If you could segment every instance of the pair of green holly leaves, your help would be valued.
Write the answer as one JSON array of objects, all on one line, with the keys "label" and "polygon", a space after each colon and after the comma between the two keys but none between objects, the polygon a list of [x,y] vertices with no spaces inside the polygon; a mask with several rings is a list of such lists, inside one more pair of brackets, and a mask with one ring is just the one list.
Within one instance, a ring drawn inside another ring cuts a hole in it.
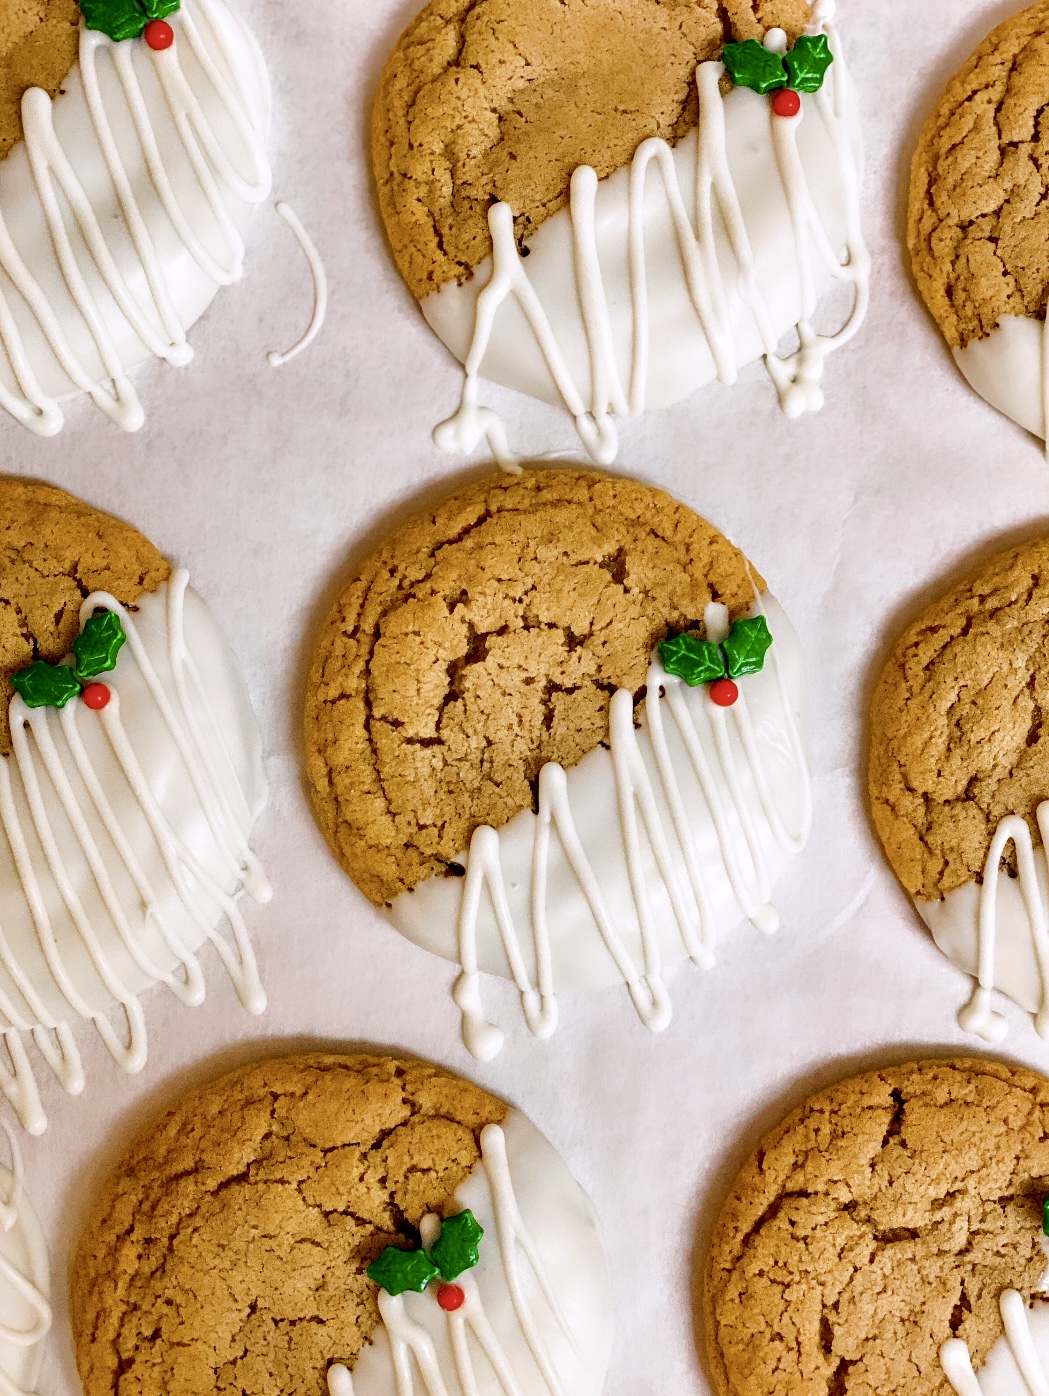
[{"label": "pair of green holly leaves", "polygon": [[765,48],[763,44],[754,39],[724,45],[722,59],[734,85],[747,87],[763,95],[788,87],[799,93],[814,93],[822,87],[826,71],[833,60],[826,34],[801,35],[788,53],[780,54]]},{"label": "pair of green holly leaves", "polygon": [[407,1291],[422,1293],[432,1281],[438,1278],[450,1283],[466,1270],[476,1266],[479,1258],[478,1244],[485,1233],[469,1209],[443,1221],[439,1237],[428,1253],[421,1248],[406,1250],[388,1246],[368,1268],[366,1274],[392,1297]]},{"label": "pair of green holly leaves", "polygon": [[29,708],[49,707],[63,708],[73,698],[79,695],[84,685],[115,667],[118,653],[126,638],[121,621],[114,612],[104,611],[88,618],[83,627],[82,632],[72,643],[74,665],[53,665],[39,659],[25,669],[11,675],[10,682]]},{"label": "pair of green holly leaves", "polygon": [[728,636],[721,644],[684,634],[670,636],[659,645],[660,654],[666,673],[682,678],[691,688],[727,677],[734,679],[759,672],[763,669],[765,655],[773,642],[765,617],[760,615],[755,617],[739,619],[732,626]]},{"label": "pair of green holly leaves", "polygon": [[149,22],[165,18],[180,9],[180,0],[79,0],[80,8],[87,28],[104,33],[115,43],[139,37]]}]

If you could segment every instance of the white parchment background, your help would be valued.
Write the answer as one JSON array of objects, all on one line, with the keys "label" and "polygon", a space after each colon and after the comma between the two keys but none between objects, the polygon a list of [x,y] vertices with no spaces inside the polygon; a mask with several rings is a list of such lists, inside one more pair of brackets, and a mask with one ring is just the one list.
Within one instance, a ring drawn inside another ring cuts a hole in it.
[{"label": "white parchment background", "polygon": [[[784,930],[770,942],[748,927],[734,937],[709,975],[685,966],[671,978],[676,1015],[667,1033],[653,1038],[638,1024],[624,991],[564,999],[560,1032],[545,1045],[528,1038],[509,987],[489,985],[490,1002],[509,1035],[504,1056],[482,1068],[460,1047],[450,967],[401,940],[356,892],[329,855],[303,799],[299,721],[310,638],[351,565],[420,499],[479,473],[479,464],[439,456],[428,432],[456,401],[460,377],[394,272],[380,234],[367,161],[367,114],[379,66],[417,0],[259,0],[247,7],[274,77],[276,187],[312,228],[331,277],[331,313],[322,337],[306,357],[273,372],[263,350],[285,347],[305,325],[310,281],[289,229],[268,209],[254,221],[246,280],[221,295],[193,335],[198,357],[184,372],[154,365],[137,376],[150,418],[138,436],[124,436],[81,400],[61,437],[42,442],[0,421],[0,468],[47,479],[129,519],[183,565],[219,616],[243,663],[264,731],[272,793],[256,842],[278,890],[270,908],[247,910],[271,1003],[262,1020],[246,1016],[212,956],[206,1005],[190,1011],[161,991],[149,999],[150,1062],[140,1077],[125,1077],[90,1031],[79,1031],[89,1084],[79,1100],[43,1080],[49,1132],[24,1144],[30,1189],[52,1247],[56,1326],[39,1392],[48,1396],[78,1393],[65,1305],[72,1251],[92,1195],[131,1133],[186,1086],[265,1052],[365,1042],[418,1052],[472,1076],[527,1112],[557,1145],[594,1199],[605,1228],[614,1279],[616,1334],[607,1385],[609,1396],[709,1392],[694,1322],[695,1276],[714,1211],[738,1164],[763,1131],[811,1089],[852,1070],[924,1052],[975,1051],[953,1021],[969,983],[940,958],[882,859],[866,820],[863,790],[865,703],[889,642],[930,596],[997,548],[1046,528],[1049,471],[1037,444],[970,394],[911,289],[901,245],[906,166],[917,130],[939,88],[989,28],[1017,7],[1001,0],[846,0],[841,17],[868,135],[866,223],[874,257],[873,307],[863,336],[828,365],[824,413],[788,425],[762,369],[622,428],[621,469],[667,488],[714,521],[753,558],[793,617],[809,653],[814,716],[815,825],[810,846],[777,891]],[[572,452],[572,423],[554,410],[490,389],[520,450]],[[1024,1014],[1012,1009],[1005,1053],[1049,1071],[1049,1053]]]}]

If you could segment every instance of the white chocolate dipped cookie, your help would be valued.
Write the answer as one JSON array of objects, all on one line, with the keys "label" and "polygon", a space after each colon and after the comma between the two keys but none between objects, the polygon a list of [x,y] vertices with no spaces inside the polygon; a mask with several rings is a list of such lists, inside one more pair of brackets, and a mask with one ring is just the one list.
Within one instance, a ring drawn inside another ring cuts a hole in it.
[{"label": "white chocolate dipped cookie", "polygon": [[[374,107],[373,157],[384,220],[395,258],[426,319],[466,370],[460,410],[434,432],[439,447],[472,451],[485,436],[501,462],[513,460],[500,421],[478,401],[482,377],[567,408],[593,461],[609,464],[619,449],[614,419],[669,405],[714,380],[732,384],[742,367],[762,357],[790,417],[821,407],[824,360],[857,332],[867,308],[869,261],[860,226],[861,142],[831,0],[691,1],[672,7],[650,0],[517,0],[432,0],[403,35],[385,70]],[[850,283],[852,306],[836,334],[819,334],[812,324],[820,300],[835,282]]]},{"label": "white chocolate dipped cookie", "polygon": [[[36,434],[52,436],[64,426],[63,402],[84,392],[109,419],[130,432],[142,426],[145,413],[128,373],[152,355],[180,367],[193,357],[187,334],[220,289],[242,277],[248,219],[272,188],[268,151],[270,85],[259,49],[244,22],[221,0],[84,0],[83,16],[65,0],[6,0],[41,22],[63,6],[71,9],[76,41],[51,88],[18,84],[7,96],[18,103],[0,174],[0,406]],[[46,30],[45,44],[69,43]]]},{"label": "white chocolate dipped cookie", "polygon": [[1043,208],[1047,179],[1040,155],[1049,96],[1044,59],[1049,39],[1049,3],[1039,0],[998,25],[951,80],[925,124],[912,163],[908,235],[913,270],[920,292],[968,382],[987,402],[1035,435],[1045,439],[1049,386],[1049,350],[1046,346],[1049,263],[1043,227]]},{"label": "white chocolate dipped cookie", "polygon": [[992,990],[999,989],[1033,1014],[1039,1034],[1049,1037],[1049,881],[1045,838],[1049,828],[1049,745],[1042,725],[1049,687],[1049,540],[1038,539],[999,555],[927,609],[899,638],[872,698],[869,787],[873,819],[889,861],[945,955],[977,980],[970,1000],[958,1015],[959,1025],[993,1043],[1002,1040],[1008,1020],[992,1006]]},{"label": "white chocolate dipped cookie", "polygon": [[805,751],[806,703],[799,646],[788,620],[740,552],[710,525],[660,490],[573,469],[485,479],[416,517],[380,545],[345,586],[317,640],[305,715],[308,774],[315,812],[338,858],[360,888],[410,940],[461,966],[455,993],[468,1050],[484,1060],[499,1052],[504,1037],[483,1012],[482,974],[513,979],[531,1032],[546,1038],[556,1027],[558,991],[624,986],[641,1020],[657,1032],[672,1018],[665,970],[687,959],[707,969],[723,936],[747,920],[769,934],[778,927],[771,888],[809,834],[811,798]]},{"label": "white chocolate dipped cookie", "polygon": [[200,1004],[206,994],[200,947],[213,943],[247,1010],[260,1013],[266,1002],[237,900],[245,893],[264,902],[271,892],[247,839],[266,798],[260,739],[239,669],[205,603],[139,533],[55,488],[0,478],[0,673],[6,693],[0,731],[0,1028],[6,1049],[0,1084],[25,1126],[35,1134],[47,1126],[30,1059],[38,1053],[69,1093],[78,1093],[85,1083],[73,1026],[81,1018],[93,1023],[115,1060],[130,1073],[144,1066],[148,1043],[140,993],[161,982],[188,1005]]},{"label": "white chocolate dipped cookie", "polygon": [[131,1146],[102,1189],[77,1250],[72,1289],[74,1338],[85,1396],[115,1396],[120,1390],[161,1390],[179,1396],[214,1388],[239,1396],[448,1396],[600,1396],[611,1342],[611,1295],[604,1248],[592,1205],[560,1156],[527,1118],[469,1083],[429,1064],[392,1058],[314,1054],[245,1068],[184,1097]]}]

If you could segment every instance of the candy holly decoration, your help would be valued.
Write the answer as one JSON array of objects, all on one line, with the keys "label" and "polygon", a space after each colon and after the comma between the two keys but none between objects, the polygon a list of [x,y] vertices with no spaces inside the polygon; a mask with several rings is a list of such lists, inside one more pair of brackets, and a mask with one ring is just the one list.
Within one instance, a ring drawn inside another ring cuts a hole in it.
[{"label": "candy holly decoration", "polygon": [[408,1250],[388,1246],[367,1270],[366,1274],[392,1297],[407,1291],[423,1293],[432,1281],[440,1277],[445,1283],[440,1286],[436,1296],[441,1308],[453,1313],[465,1300],[465,1292],[452,1282],[466,1270],[476,1266],[479,1258],[478,1245],[484,1233],[471,1211],[467,1210],[442,1222],[440,1234],[428,1253],[420,1248]]},{"label": "candy holly decoration", "polygon": [[[152,32],[146,36],[150,47],[159,49],[170,47],[171,38],[165,43],[165,30],[174,37],[169,25],[164,24],[161,29],[154,29],[153,24],[180,10],[180,0],[80,0],[80,8],[87,28],[102,32],[115,43],[139,37],[149,28]],[[161,43],[154,42],[159,36]]]},{"label": "candy holly decoration", "polygon": [[1049,1237],[1049,1196],[1043,1199],[1042,1210],[1042,1230],[1044,1235]]},{"label": "candy holly decoration", "polygon": [[659,645],[660,654],[666,673],[681,678],[692,688],[705,683],[711,684],[710,697],[717,706],[729,707],[739,698],[735,679],[762,671],[764,658],[773,640],[764,616],[739,619],[732,626],[729,634],[720,645],[685,634],[671,636]]},{"label": "candy holly decoration", "polygon": [[50,707],[63,708],[74,697],[81,695],[91,709],[100,710],[108,704],[111,695],[107,686],[93,681],[100,674],[112,670],[126,637],[119,617],[113,612],[105,611],[87,618],[81,633],[72,644],[74,663],[53,665],[40,660],[11,676],[10,683],[29,708]]},{"label": "candy holly decoration", "polygon": [[773,108],[779,116],[796,116],[800,110],[799,93],[815,93],[822,87],[827,69],[834,60],[825,34],[799,36],[790,52],[781,54],[753,39],[725,45],[722,56],[724,64],[735,86],[749,88],[763,95],[773,94]]}]

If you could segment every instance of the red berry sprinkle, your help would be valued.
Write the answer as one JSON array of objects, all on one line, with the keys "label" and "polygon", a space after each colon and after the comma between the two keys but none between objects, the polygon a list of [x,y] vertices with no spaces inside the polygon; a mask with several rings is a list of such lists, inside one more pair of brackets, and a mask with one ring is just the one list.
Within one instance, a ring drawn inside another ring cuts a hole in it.
[{"label": "red berry sprinkle", "polygon": [[801,108],[801,100],[799,95],[795,90],[788,88],[781,88],[775,92],[772,98],[772,108],[779,117],[790,118],[797,116]]},{"label": "red berry sprinkle", "polygon": [[437,1292],[437,1301],[442,1310],[449,1312],[454,1312],[461,1308],[465,1301],[466,1296],[462,1287],[456,1284],[445,1283],[440,1286]]},{"label": "red berry sprinkle", "polygon": [[86,685],[82,691],[81,696],[82,700],[88,708],[97,711],[107,707],[111,697],[111,691],[105,684],[98,682],[93,682]]},{"label": "red berry sprinkle", "polygon": [[145,41],[150,48],[156,51],[164,51],[171,47],[174,42],[174,32],[172,26],[163,20],[155,19],[146,24],[143,34]]},{"label": "red berry sprinkle", "polygon": [[715,705],[725,708],[730,707],[736,703],[739,693],[736,683],[731,678],[722,678],[715,681],[710,685],[709,694],[711,700]]}]

